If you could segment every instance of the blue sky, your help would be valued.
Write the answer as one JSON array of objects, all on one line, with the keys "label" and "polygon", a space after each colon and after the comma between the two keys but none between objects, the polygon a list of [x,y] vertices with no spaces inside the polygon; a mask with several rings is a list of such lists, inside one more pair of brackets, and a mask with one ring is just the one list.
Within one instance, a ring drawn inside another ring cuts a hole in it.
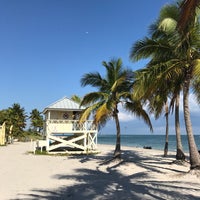
[{"label": "blue sky", "polygon": [[[47,106],[57,100],[65,96],[70,97],[74,94],[81,96],[93,90],[88,87],[82,88],[80,85],[80,80],[84,73],[97,71],[104,74],[104,69],[101,64],[102,61],[108,61],[112,58],[122,58],[124,65],[129,67],[135,70],[144,66],[143,62],[134,63],[130,62],[129,57],[130,49],[133,43],[147,35],[148,31],[148,27],[157,17],[162,6],[175,1],[163,0],[142,0],[138,1],[128,0],[42,0],[0,0],[0,54],[1,76],[0,80],[1,88],[1,92],[0,109],[5,109],[9,107],[14,103],[19,103],[26,111],[28,115],[32,109],[36,108],[41,111]],[[121,113],[122,125],[122,132],[141,134],[150,132],[145,124],[126,114]],[[101,132],[110,133],[115,133],[115,129],[113,123],[109,123]],[[156,130],[164,132],[162,128],[164,125],[164,120],[159,120],[158,122],[154,122]]]}]

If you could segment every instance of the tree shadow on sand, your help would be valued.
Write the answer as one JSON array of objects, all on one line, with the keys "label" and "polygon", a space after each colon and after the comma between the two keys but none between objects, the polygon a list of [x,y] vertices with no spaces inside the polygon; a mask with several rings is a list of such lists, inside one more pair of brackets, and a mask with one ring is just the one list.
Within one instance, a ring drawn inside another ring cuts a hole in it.
[{"label": "tree shadow on sand", "polygon": [[[187,179],[184,183],[177,178],[177,181],[172,181],[156,180],[148,176],[148,174],[153,172],[160,173],[163,169],[179,174],[185,172],[174,169],[168,168],[168,161],[158,156],[152,160],[147,156],[140,156],[138,152],[130,151],[123,151],[123,160],[105,165],[101,165],[106,159],[110,158],[110,154],[103,156],[97,156],[99,155],[84,157],[72,157],[69,159],[78,159],[79,162],[87,162],[89,163],[90,159],[97,159],[98,163],[95,170],[83,168],[77,169],[73,175],[57,174],[51,178],[61,180],[65,179],[72,180],[76,183],[72,185],[55,189],[54,191],[50,190],[35,189],[30,192],[30,194],[22,194],[26,196],[26,199],[42,199],[55,200],[59,199],[76,200],[111,200],[148,200],[152,199],[163,200],[168,199],[195,200],[199,200],[200,196],[194,196],[189,193],[190,190],[198,192],[200,195],[200,190],[199,186],[187,182]],[[144,169],[142,172],[137,172],[130,175],[122,174],[118,169],[121,165],[126,169],[126,165],[132,163]],[[157,164],[162,164],[162,167],[158,167]]]}]

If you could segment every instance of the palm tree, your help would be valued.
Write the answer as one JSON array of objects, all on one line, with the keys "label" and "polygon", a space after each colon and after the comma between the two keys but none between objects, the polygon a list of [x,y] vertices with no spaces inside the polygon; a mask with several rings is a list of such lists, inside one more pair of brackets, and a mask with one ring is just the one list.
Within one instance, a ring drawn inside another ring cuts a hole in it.
[{"label": "palm tree", "polygon": [[81,85],[83,86],[90,85],[98,89],[96,92],[92,92],[85,95],[82,100],[81,106],[86,106],[86,108],[82,115],[80,121],[88,119],[91,114],[95,115],[94,116],[94,124],[101,126],[105,125],[108,120],[112,118],[114,119],[116,127],[116,144],[114,154],[114,158],[121,158],[121,135],[119,118],[118,113],[119,113],[118,106],[121,102],[125,108],[139,116],[141,116],[150,127],[152,128],[150,121],[146,113],[141,106],[140,102],[134,102],[130,100],[130,91],[132,83],[132,71],[124,68],[121,59],[113,59],[109,62],[102,61],[102,65],[106,68],[106,73],[105,77],[101,76],[98,72],[94,73],[88,73],[83,76],[81,80]]},{"label": "palm tree", "polygon": [[183,151],[183,148],[181,140],[180,126],[179,117],[179,108],[180,98],[180,94],[178,93],[175,99],[175,124],[176,138],[176,142],[177,140],[176,145],[177,145],[176,148],[177,149],[176,154],[176,160],[185,160],[185,155]]},{"label": "palm tree", "polygon": [[[195,24],[195,27],[191,27],[190,32],[188,32],[187,38],[183,38],[181,34],[171,27],[177,27],[177,23],[176,18],[167,18],[165,15],[165,19],[161,21],[160,26],[167,36],[161,37],[156,40],[149,39],[153,45],[148,45],[143,42],[139,49],[136,51],[133,47],[131,55],[133,59],[135,53],[137,58],[147,57],[151,56],[152,59],[158,62],[160,58],[160,71],[157,70],[157,75],[155,76],[156,82],[161,82],[167,77],[172,80],[172,76],[175,81],[174,84],[179,82],[175,80],[182,80],[178,87],[183,89],[183,96],[184,114],[186,130],[187,134],[190,153],[190,159],[191,169],[200,169],[200,159],[193,135],[189,109],[189,103],[188,99],[189,95],[189,89],[193,81],[197,79],[200,74],[199,63],[200,53],[199,55],[200,39],[198,33],[199,33],[200,27],[197,20]],[[166,28],[173,30],[174,32],[173,36],[168,32],[166,32]],[[158,64],[153,67],[154,72],[159,65]],[[165,70],[161,70],[161,66],[166,66]],[[165,52],[162,51],[166,48]],[[174,23],[168,23],[172,21]],[[175,10],[177,10],[174,6]],[[165,26],[162,25],[165,24]]]},{"label": "palm tree", "polygon": [[16,103],[14,103],[11,108],[10,106],[8,109],[8,117],[7,122],[10,126],[13,125],[13,135],[17,137],[23,135],[23,130],[26,126],[26,120],[27,116],[25,112],[25,109],[20,106],[20,104]]},{"label": "palm tree", "polygon": [[[167,83],[167,81],[163,81],[161,85],[155,87],[156,83],[153,82],[156,80],[155,78],[150,71],[150,64],[146,69],[137,71],[140,73],[136,73],[136,78],[137,80],[134,85],[134,91],[139,91],[139,97],[137,92],[134,93],[134,98],[147,102],[147,106],[148,110],[152,115],[152,112],[157,120],[160,117],[163,112],[166,120],[165,137],[164,156],[166,157],[168,153],[168,145],[169,125],[169,108],[168,104],[169,86],[172,83]],[[154,80],[151,80],[153,76]]]},{"label": "palm tree", "polygon": [[[200,45],[200,36],[199,38],[200,25],[197,14],[196,10],[200,3],[200,2],[196,0],[197,1],[185,1],[185,5],[183,5],[182,10],[183,24],[180,20],[177,25],[178,31],[181,26],[184,27],[183,32],[179,31],[181,42],[179,42],[179,46],[183,49],[184,56],[183,71],[184,76],[183,87],[183,98],[184,116],[189,147],[190,153],[190,159],[191,169],[200,169],[200,159],[198,151],[193,134],[192,125],[190,117],[189,102],[189,96],[190,86],[195,84],[192,83],[199,82],[200,68],[200,55],[199,51]],[[184,25],[184,14],[188,16],[186,19]],[[190,7],[190,12],[189,10]]]},{"label": "palm tree", "polygon": [[8,116],[8,112],[5,108],[4,110],[0,110],[0,126],[2,124],[7,120]]},{"label": "palm tree", "polygon": [[[175,102],[176,102],[175,111],[175,122],[176,126],[175,127],[177,139],[177,153],[176,160],[185,160],[185,155],[184,155],[181,141],[179,119],[179,103],[177,101],[181,88],[177,86],[179,86],[180,81],[172,78],[173,76],[177,77],[176,73],[170,75],[165,77],[160,75],[160,73],[167,70],[166,64],[164,65],[170,54],[171,49],[168,44],[164,44],[167,40],[164,39],[160,41],[154,39],[146,38],[136,43],[134,49],[131,51],[135,53],[131,55],[132,58],[137,60],[142,58],[142,55],[149,57],[155,54],[158,58],[156,59],[159,61],[155,61],[155,58],[148,63],[146,68],[138,70],[135,74],[136,74],[134,88],[134,94],[135,98],[139,99],[143,99],[143,101],[148,101],[149,112],[155,114],[155,118],[158,119],[165,109],[165,104],[168,98],[171,98],[170,106],[170,110],[174,111],[173,110]],[[164,150],[164,156],[168,150],[167,151],[168,135],[167,137],[168,129],[168,121],[166,118],[166,144]],[[161,55],[159,58],[159,53],[161,53]],[[166,111],[165,116],[167,119]],[[162,58],[162,54],[164,57]]]},{"label": "palm tree", "polygon": [[77,103],[80,104],[82,99],[80,96],[76,95],[72,95],[71,97],[71,101],[72,100]]},{"label": "palm tree", "polygon": [[37,132],[39,132],[40,133],[43,128],[43,118],[41,114],[42,113],[37,110],[37,109],[33,109],[30,114],[30,117],[29,117],[31,121],[31,126],[32,126],[34,131]]}]

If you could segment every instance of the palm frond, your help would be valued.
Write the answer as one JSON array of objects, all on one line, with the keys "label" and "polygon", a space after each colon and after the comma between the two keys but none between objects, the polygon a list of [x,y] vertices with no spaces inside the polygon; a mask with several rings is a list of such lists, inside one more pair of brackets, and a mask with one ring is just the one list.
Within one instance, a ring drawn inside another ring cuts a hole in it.
[{"label": "palm frond", "polygon": [[153,131],[153,128],[150,120],[148,115],[144,109],[143,108],[140,101],[129,101],[127,102],[126,102],[124,106],[126,110],[130,112],[136,116],[143,119],[145,123],[149,126],[150,130]]},{"label": "palm frond", "polygon": [[99,107],[96,112],[94,119],[94,123],[97,124],[104,124],[108,118],[110,118],[112,114],[112,110],[109,110],[106,103],[105,103]]},{"label": "palm frond", "polygon": [[200,59],[195,59],[193,62],[194,69],[193,73],[195,77],[200,77]]},{"label": "palm frond", "polygon": [[99,92],[92,92],[87,94],[83,97],[83,98],[80,104],[82,106],[86,106],[91,105],[95,103],[103,100],[109,98],[107,97],[108,95],[107,93]]},{"label": "palm frond", "polygon": [[98,72],[94,73],[88,73],[84,75],[81,79],[81,86],[83,87],[89,85],[93,87],[97,87],[99,88],[105,85],[106,84],[105,81]]},{"label": "palm frond", "polygon": [[82,99],[81,97],[76,95],[72,95],[71,97],[71,101],[72,100],[75,102],[80,104],[80,103]]},{"label": "palm frond", "polygon": [[82,122],[86,121],[90,116],[96,112],[96,110],[103,104],[100,102],[96,102],[98,103],[95,103],[89,106],[82,111],[79,121]]},{"label": "palm frond", "polygon": [[86,121],[90,116],[92,112],[94,107],[95,107],[95,104],[92,108],[92,106],[87,108],[82,112],[80,117],[79,120],[81,123]]},{"label": "palm frond", "polygon": [[175,30],[177,25],[177,21],[171,18],[165,18],[159,25],[159,29],[160,29],[165,32],[169,34],[170,33],[174,33]]},{"label": "palm frond", "polygon": [[123,85],[123,84],[126,79],[126,77],[124,76],[122,77],[121,77],[115,81],[111,88],[111,92],[115,92],[119,90],[119,87]]},{"label": "palm frond", "polygon": [[152,58],[154,57],[154,59],[162,57],[162,58],[169,57],[168,54],[172,55],[171,54],[172,51],[170,46],[166,39],[155,40],[151,39],[146,37],[146,38],[137,42],[132,46],[130,55],[130,59],[133,61],[137,61],[141,59]]},{"label": "palm frond", "polygon": [[199,76],[197,77],[196,78],[193,82],[192,87],[194,95],[195,94],[197,102],[198,102],[199,105],[200,103],[200,77]]},{"label": "palm frond", "polygon": [[168,4],[166,5],[161,8],[159,16],[158,21],[162,21],[167,18],[170,18],[177,21],[177,20],[179,16],[179,6],[178,8],[177,4]]}]

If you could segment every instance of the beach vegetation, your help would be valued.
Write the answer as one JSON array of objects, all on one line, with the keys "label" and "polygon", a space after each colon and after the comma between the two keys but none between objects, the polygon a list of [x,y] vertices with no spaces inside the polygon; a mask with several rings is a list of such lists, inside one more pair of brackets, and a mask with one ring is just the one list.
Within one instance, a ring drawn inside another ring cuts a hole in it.
[{"label": "beach vegetation", "polygon": [[[166,120],[166,138],[164,150],[164,156],[167,156],[168,148],[168,116],[170,112],[173,113],[175,109],[175,126],[177,146],[176,160],[185,160],[185,156],[183,150],[181,139],[179,116],[179,109],[180,93],[182,89],[182,85],[180,84],[182,81],[182,77],[178,77],[176,73],[165,76],[161,76],[161,73],[165,71],[168,64],[167,62],[173,54],[173,48],[169,45],[173,41],[168,39],[173,35],[176,30],[177,21],[179,12],[177,6],[172,5],[168,5],[161,10],[160,15],[157,21],[150,26],[150,37],[144,39],[135,43],[135,45],[132,50],[132,54],[134,52],[131,58],[137,60],[143,58],[150,58],[150,61],[144,69],[138,70],[137,77],[137,83],[134,88],[139,87],[140,94],[135,94],[140,97],[143,95],[143,99],[148,99],[149,104],[148,105],[150,112],[155,114],[155,118],[158,119],[163,112],[164,112]],[[141,84],[143,84],[145,88],[144,92],[141,94]],[[170,98],[169,109],[167,103],[168,99]],[[173,75],[175,79],[171,77]],[[138,82],[142,82],[139,85]],[[157,81],[160,79],[162,81]]]},{"label": "beach vegetation", "polygon": [[33,132],[36,132],[41,133],[41,132],[43,128],[43,124],[44,122],[43,117],[41,113],[38,109],[33,109],[30,113],[30,114],[29,118],[31,123],[30,126],[32,127],[30,127]]},{"label": "beach vegetation", "polygon": [[[42,129],[43,127],[43,119],[41,113],[36,109],[34,109],[30,115],[31,121],[30,129],[26,130],[27,121],[28,117],[26,114],[25,110],[20,104],[16,103],[15,102],[12,106],[6,109],[0,110],[0,124],[6,123],[6,132],[5,130],[6,138],[6,142],[7,144],[12,143],[15,139],[18,141],[24,141],[22,142],[40,139],[42,139],[43,136],[39,133]],[[35,130],[39,130],[39,132],[37,131]]]},{"label": "beach vegetation", "polygon": [[29,153],[34,153],[34,155],[49,155],[49,153],[47,151],[43,150],[41,151],[40,149],[36,149],[35,152],[31,152]]},{"label": "beach vegetation", "polygon": [[81,116],[80,120],[83,121],[87,120],[92,115],[95,124],[99,126],[99,128],[103,127],[110,119],[114,119],[116,127],[116,142],[114,154],[114,158],[121,158],[121,142],[120,136],[121,134],[119,116],[119,103],[127,110],[144,119],[144,120],[149,126],[152,130],[152,126],[149,118],[147,114],[143,108],[140,101],[133,101],[131,98],[130,91],[132,88],[133,79],[133,75],[132,70],[124,67],[121,58],[115,59],[115,58],[108,61],[110,62],[103,61],[102,64],[106,71],[105,76],[102,76],[99,72],[89,73],[84,74],[81,80],[81,84],[83,87],[89,85],[97,89],[97,91],[91,92],[85,95],[81,101],[81,105],[86,107]]},{"label": "beach vegetation", "polygon": [[37,132],[35,132],[29,129],[30,130],[24,130],[22,135],[18,137],[17,136],[18,141],[26,142],[31,141],[41,140],[44,139],[42,135]]},{"label": "beach vegetation", "polygon": [[157,93],[163,91],[163,85],[167,85],[168,89],[166,90],[167,98],[171,99],[172,109],[175,101],[176,103],[176,125],[178,128],[178,104],[180,92],[183,91],[183,110],[186,130],[188,138],[190,157],[190,161],[191,169],[200,169],[200,159],[197,147],[194,138],[190,116],[189,101],[189,93],[196,90],[189,90],[194,87],[194,82],[199,84],[200,68],[200,54],[199,50],[200,46],[200,38],[199,34],[200,30],[200,25],[197,17],[193,25],[187,26],[187,34],[183,33],[179,28],[180,10],[179,4],[175,4],[164,7],[160,14],[159,20],[158,20],[156,25],[157,31],[151,32],[150,37],[148,37],[135,43],[132,48],[130,56],[132,60],[136,61],[141,59],[148,58],[149,61],[145,68],[137,72],[137,86],[139,91],[142,87],[143,91],[142,95],[138,94],[141,99],[148,101],[150,97],[157,98]]},{"label": "beach vegetation", "polygon": [[8,127],[13,126],[12,131],[12,137],[18,137],[23,136],[23,131],[26,126],[26,122],[27,116],[25,112],[25,109],[18,103],[14,103],[12,106],[7,109],[7,115],[6,124]]},{"label": "beach vegetation", "polygon": [[30,151],[32,152],[27,152],[35,155],[40,155],[55,156],[73,156],[73,155],[77,157],[79,156],[79,157],[87,155],[93,156],[91,155],[96,155],[100,152],[93,152],[89,151],[86,153],[77,153],[79,154],[75,153],[71,153],[70,151],[70,153],[64,152],[66,153],[61,152],[63,153],[55,152],[57,153],[50,153],[47,151],[43,149],[41,152],[40,148],[39,148],[34,151],[36,152]]},{"label": "beach vegetation", "polygon": [[72,100],[77,103],[80,104],[82,99],[80,96],[76,95],[72,95],[71,97],[71,101]]}]

